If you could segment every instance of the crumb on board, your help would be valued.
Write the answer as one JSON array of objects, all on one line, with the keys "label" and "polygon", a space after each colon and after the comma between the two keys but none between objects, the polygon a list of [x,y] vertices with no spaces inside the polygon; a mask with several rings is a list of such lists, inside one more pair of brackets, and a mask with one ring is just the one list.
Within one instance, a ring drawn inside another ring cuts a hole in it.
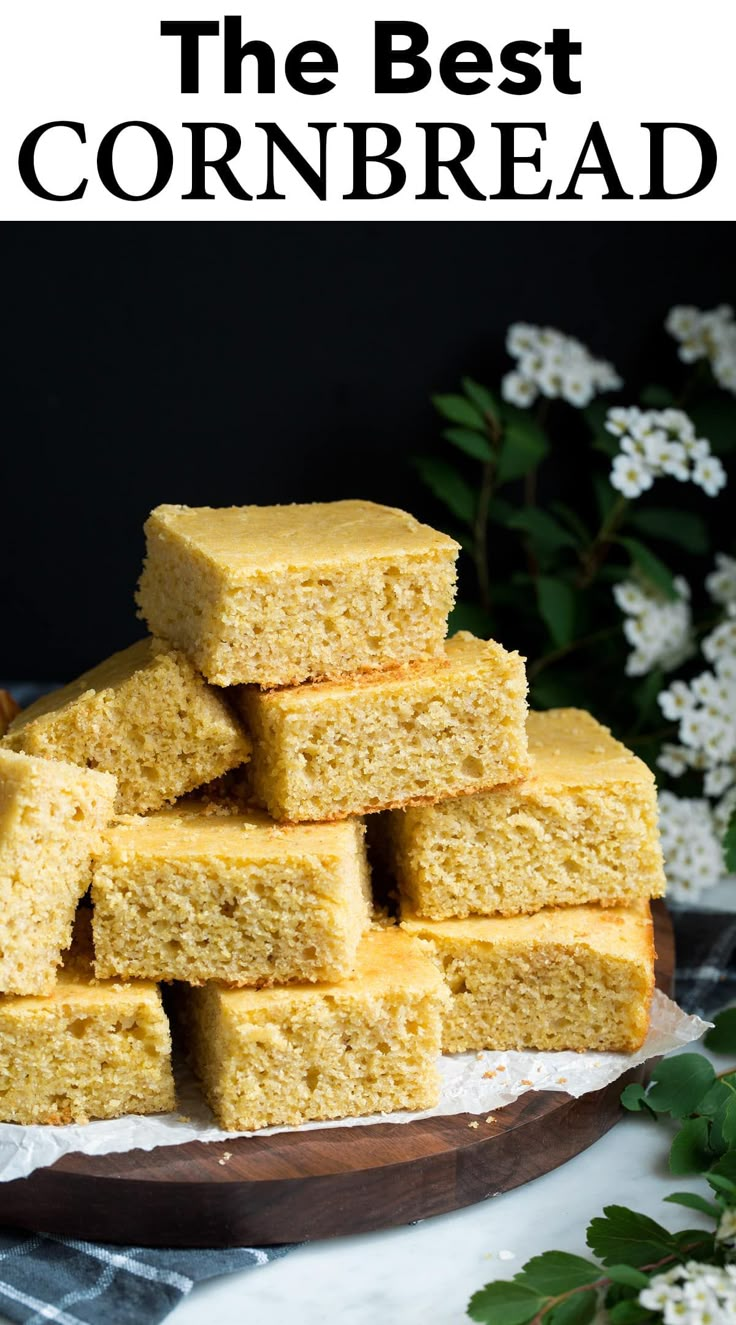
[{"label": "crumb on board", "polygon": [[531,1087],[533,1082],[529,1079],[522,1079],[520,1084],[525,1085],[523,1086]]},{"label": "crumb on board", "polygon": [[218,1165],[224,1166],[232,1157],[232,1153],[226,1151],[218,1160]]},{"label": "crumb on board", "polygon": [[476,1120],[469,1122],[468,1127],[471,1129],[477,1129],[479,1126],[479,1122]]},{"label": "crumb on board", "polygon": [[557,1084],[566,1084],[567,1080],[567,1078],[563,1076],[557,1078]]},{"label": "crumb on board", "polygon": [[494,1124],[497,1120],[494,1115],[488,1115],[485,1120],[486,1124]]}]

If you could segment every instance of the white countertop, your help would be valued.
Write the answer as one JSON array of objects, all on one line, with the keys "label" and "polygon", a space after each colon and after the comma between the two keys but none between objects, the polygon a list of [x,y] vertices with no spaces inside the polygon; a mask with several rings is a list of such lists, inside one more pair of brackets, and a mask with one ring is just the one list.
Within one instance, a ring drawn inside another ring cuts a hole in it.
[{"label": "white countertop", "polygon": [[[308,1325],[468,1325],[466,1306],[471,1294],[493,1278],[510,1277],[531,1255],[553,1248],[585,1255],[585,1225],[608,1204],[624,1204],[648,1214],[671,1228],[695,1227],[704,1222],[695,1212],[661,1202],[670,1191],[703,1189],[697,1179],[671,1178],[666,1163],[672,1128],[631,1114],[593,1146],[562,1167],[518,1189],[469,1208],[400,1229],[322,1242],[300,1248],[274,1263],[199,1286],[166,1320],[173,1325]],[[713,1059],[721,1071],[731,1063]]]}]

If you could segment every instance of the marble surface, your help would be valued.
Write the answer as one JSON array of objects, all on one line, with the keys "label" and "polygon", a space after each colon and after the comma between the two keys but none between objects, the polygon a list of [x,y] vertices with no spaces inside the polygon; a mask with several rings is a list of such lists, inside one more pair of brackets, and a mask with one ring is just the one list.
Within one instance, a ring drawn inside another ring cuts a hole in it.
[{"label": "marble surface", "polygon": [[[171,1325],[279,1325],[298,1320],[300,1325],[463,1325],[469,1296],[492,1278],[510,1277],[532,1255],[553,1247],[585,1255],[585,1224],[607,1204],[630,1205],[673,1228],[694,1227],[703,1222],[696,1213],[661,1201],[672,1190],[699,1190],[698,1180],[670,1177],[666,1166],[671,1128],[630,1115],[587,1151],[556,1170],[519,1189],[470,1208],[401,1229],[320,1243],[300,1248],[276,1263],[199,1287],[167,1318]],[[718,1071],[731,1064],[714,1058]]]}]

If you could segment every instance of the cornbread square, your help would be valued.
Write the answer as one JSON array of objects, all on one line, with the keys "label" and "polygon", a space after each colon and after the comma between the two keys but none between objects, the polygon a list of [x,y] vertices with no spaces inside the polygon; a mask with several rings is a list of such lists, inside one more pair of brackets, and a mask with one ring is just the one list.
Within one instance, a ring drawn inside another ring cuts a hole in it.
[{"label": "cornbread square", "polygon": [[201,989],[181,989],[179,996],[184,1031],[192,1061],[210,1104],[222,1126],[230,1130],[254,1130],[269,1126],[433,1106],[439,1098],[438,1058],[441,1038],[441,1012],[447,997],[440,974],[430,959],[404,934],[396,929],[373,930],[361,940],[354,977],[343,982],[256,990],[234,989],[213,983]]},{"label": "cornbread square", "polygon": [[144,818],[121,820],[108,832],[96,866],[93,886],[95,955],[97,976],[136,977],[201,984],[213,979],[240,985],[335,980],[351,975],[359,941],[370,922],[370,882],[364,843],[364,825],[355,821],[324,825],[277,826],[260,811],[240,812],[213,805],[202,810],[165,810]]},{"label": "cornbread square", "polygon": [[444,1020],[443,1047],[446,1052],[473,1050],[590,1050],[628,1052],[638,1049],[646,1038],[654,979],[653,926],[648,902],[638,901],[628,908],[600,908],[593,905],[547,910],[528,916],[432,921],[405,912],[401,925],[408,934],[428,942],[453,998]]},{"label": "cornbread square", "polygon": [[531,913],[543,908],[594,902],[604,905],[622,905],[665,894],[665,879],[657,822],[656,788],[652,772],[586,712],[569,708],[528,715],[527,728],[532,769],[524,781],[456,800],[390,812],[384,825],[389,866],[412,910],[433,919],[480,915]]},{"label": "cornbread square", "polygon": [[35,702],[12,722],[2,744],[12,749],[115,773],[118,783],[117,812],[140,813],[158,808],[248,759],[251,745],[222,695],[208,687],[184,655],[159,641],[146,639],[116,654],[69,685]]},{"label": "cornbread square", "polygon": [[386,667],[439,655],[454,597],[456,542],[401,511],[362,500],[327,503],[218,509],[165,505],[155,508],[146,524],[147,554],[137,596],[140,613],[151,629],[184,650],[210,682],[223,686],[249,682],[268,687]]},{"label": "cornbread square", "polygon": [[98,982],[93,977],[87,917],[81,911],[74,943],[52,991],[45,996],[0,997],[0,1121],[25,1124],[86,1122],[91,1118],[111,1118],[130,1113],[143,1114],[168,1110],[174,1106],[170,1032],[157,987],[149,983],[115,984]]},{"label": "cornbread square", "polygon": [[52,990],[63,950],[69,947],[76,905],[89,885],[91,856],[112,816],[116,790],[115,779],[109,775],[0,748],[0,992],[15,994],[46,994]]},{"label": "cornbread square", "polygon": [[267,692],[244,687],[236,701],[254,736],[252,778],[255,795],[278,820],[328,820],[408,803],[459,795],[522,777],[527,772],[526,683],[523,660],[492,641],[484,642],[463,631],[445,643],[443,659],[381,674]]}]

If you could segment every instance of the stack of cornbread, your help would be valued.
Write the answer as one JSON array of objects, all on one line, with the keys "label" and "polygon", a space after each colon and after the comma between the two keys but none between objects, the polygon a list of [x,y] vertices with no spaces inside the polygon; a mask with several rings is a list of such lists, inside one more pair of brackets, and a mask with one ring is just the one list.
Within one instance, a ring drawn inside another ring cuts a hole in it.
[{"label": "stack of cornbread", "polygon": [[[60,1122],[168,1109],[174,1102],[169,1024],[158,985],[172,983],[167,1006],[220,1124],[234,1130],[431,1106],[438,1100],[438,1053],[491,1048],[631,1050],[644,1040],[654,980],[650,898],[664,891],[653,776],[589,715],[573,710],[528,715],[523,659],[464,633],[445,639],[454,593],[456,544],[403,512],[356,500],[327,504],[214,509],[161,506],[150,516],[138,604],[152,635],[14,717],[0,747],[0,1119],[19,1122]],[[398,915],[374,917],[364,830],[369,821],[373,850],[397,884]]]}]

